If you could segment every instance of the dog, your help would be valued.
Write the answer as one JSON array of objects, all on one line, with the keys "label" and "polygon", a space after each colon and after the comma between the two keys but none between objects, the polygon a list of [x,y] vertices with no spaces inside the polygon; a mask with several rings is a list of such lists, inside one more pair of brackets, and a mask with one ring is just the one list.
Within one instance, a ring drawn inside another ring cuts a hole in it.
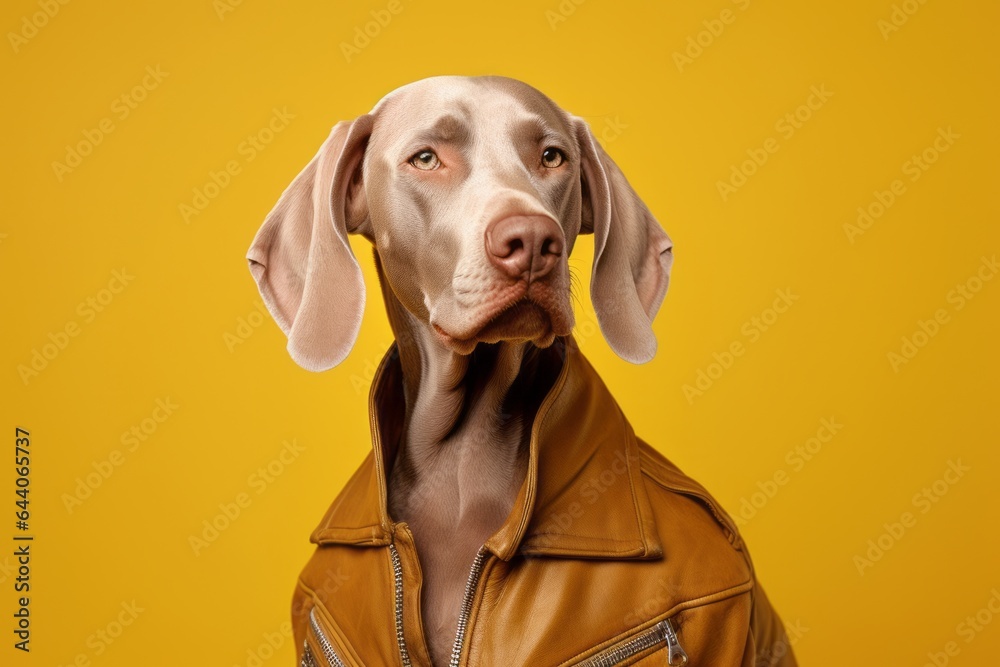
[{"label": "dog", "polygon": [[[593,235],[594,255],[590,294],[603,337],[618,356],[631,363],[647,363],[657,351],[652,322],[668,290],[674,244],[585,123],[529,85],[510,78],[446,76],[419,80],[387,94],[368,114],[336,125],[318,153],[284,192],[247,251],[250,269],[267,308],[287,336],[290,356],[307,370],[323,371],[343,362],[358,336],[366,293],[361,269],[349,245],[349,233],[370,240],[394,343],[375,378],[371,400],[374,449],[313,534],[318,550],[297,585],[293,615],[300,664],[621,664],[663,649],[674,666],[697,654],[696,664],[734,664],[786,642],[779,664],[794,664],[781,624],[756,581],[751,561],[732,521],[705,490],[635,436],[574,342],[573,279],[567,259],[580,235]],[[585,478],[621,480],[580,489],[571,529],[560,529],[546,502]],[[640,605],[634,589],[658,576],[653,564],[673,583],[661,603],[623,623]],[[731,606],[722,636],[700,617],[714,602]],[[690,558],[674,556],[664,535],[672,530],[692,541]],[[604,600],[605,609],[574,599],[584,589]],[[554,458],[553,451],[592,447],[578,457]],[[546,435],[545,419],[562,424],[555,435]],[[735,635],[738,645],[720,649],[718,643]],[[584,468],[607,454],[601,471]],[[327,586],[335,570],[348,582]],[[564,628],[576,606],[575,631]]]}]

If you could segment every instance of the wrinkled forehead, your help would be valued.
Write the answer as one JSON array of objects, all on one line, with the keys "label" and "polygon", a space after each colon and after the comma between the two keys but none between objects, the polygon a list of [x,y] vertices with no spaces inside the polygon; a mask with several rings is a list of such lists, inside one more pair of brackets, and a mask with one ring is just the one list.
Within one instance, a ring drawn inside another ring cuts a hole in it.
[{"label": "wrinkled forehead", "polygon": [[407,150],[414,144],[445,142],[463,143],[517,136],[525,141],[554,142],[570,152],[574,149],[569,115],[543,94],[525,83],[502,77],[434,77],[403,86],[383,98],[371,111],[375,118],[371,141],[373,148],[389,151]]}]

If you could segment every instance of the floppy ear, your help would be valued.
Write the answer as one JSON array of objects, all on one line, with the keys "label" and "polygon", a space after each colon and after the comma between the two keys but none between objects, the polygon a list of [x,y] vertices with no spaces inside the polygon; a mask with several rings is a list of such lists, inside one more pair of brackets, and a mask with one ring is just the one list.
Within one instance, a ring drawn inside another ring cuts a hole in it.
[{"label": "floppy ear", "polygon": [[581,153],[581,173],[583,198],[581,232],[594,234],[594,261],[591,285],[591,296],[602,332],[611,347],[622,359],[635,363],[644,363],[652,359],[656,351],[656,341],[651,324],[667,291],[672,260],[672,242],[630,185],[621,171],[597,142],[585,120],[573,118]]},{"label": "floppy ear", "polygon": [[316,155],[287,188],[258,231],[247,254],[249,267],[268,310],[288,338],[287,348],[292,358],[302,367],[314,371],[326,370],[342,362],[353,346],[360,327],[365,301],[365,289],[361,269],[349,246],[347,233],[358,231],[367,221],[367,214],[359,209],[358,201],[364,202],[360,179],[361,163],[372,125],[372,116],[364,115],[355,120],[337,123]]}]

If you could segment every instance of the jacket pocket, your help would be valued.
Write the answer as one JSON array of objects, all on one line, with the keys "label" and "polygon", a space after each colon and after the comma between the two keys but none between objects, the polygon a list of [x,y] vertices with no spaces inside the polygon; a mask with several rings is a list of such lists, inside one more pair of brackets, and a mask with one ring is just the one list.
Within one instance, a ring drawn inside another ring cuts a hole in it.
[{"label": "jacket pocket", "polygon": [[627,665],[636,665],[638,660],[643,660],[642,665],[648,664],[643,659],[652,655],[661,656],[661,650],[667,653],[659,660],[659,664],[665,664],[671,667],[681,667],[687,664],[688,657],[683,648],[672,620],[668,618],[658,622],[653,626],[621,641],[577,663],[573,667],[615,667]]},{"label": "jacket pocket", "polygon": [[315,606],[310,610],[309,619],[309,626],[301,661],[299,667],[348,667],[335,648],[330,638],[330,634],[324,628]]}]

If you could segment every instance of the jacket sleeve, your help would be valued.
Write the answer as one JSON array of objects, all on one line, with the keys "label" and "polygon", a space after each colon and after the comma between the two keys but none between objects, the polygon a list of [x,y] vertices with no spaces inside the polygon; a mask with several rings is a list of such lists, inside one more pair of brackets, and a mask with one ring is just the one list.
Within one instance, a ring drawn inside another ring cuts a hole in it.
[{"label": "jacket sleeve", "polygon": [[744,666],[765,667],[798,667],[792,648],[792,644],[781,619],[770,603],[763,589],[755,577],[755,585],[751,592],[752,600],[749,634],[747,641],[747,655],[744,659]]}]

